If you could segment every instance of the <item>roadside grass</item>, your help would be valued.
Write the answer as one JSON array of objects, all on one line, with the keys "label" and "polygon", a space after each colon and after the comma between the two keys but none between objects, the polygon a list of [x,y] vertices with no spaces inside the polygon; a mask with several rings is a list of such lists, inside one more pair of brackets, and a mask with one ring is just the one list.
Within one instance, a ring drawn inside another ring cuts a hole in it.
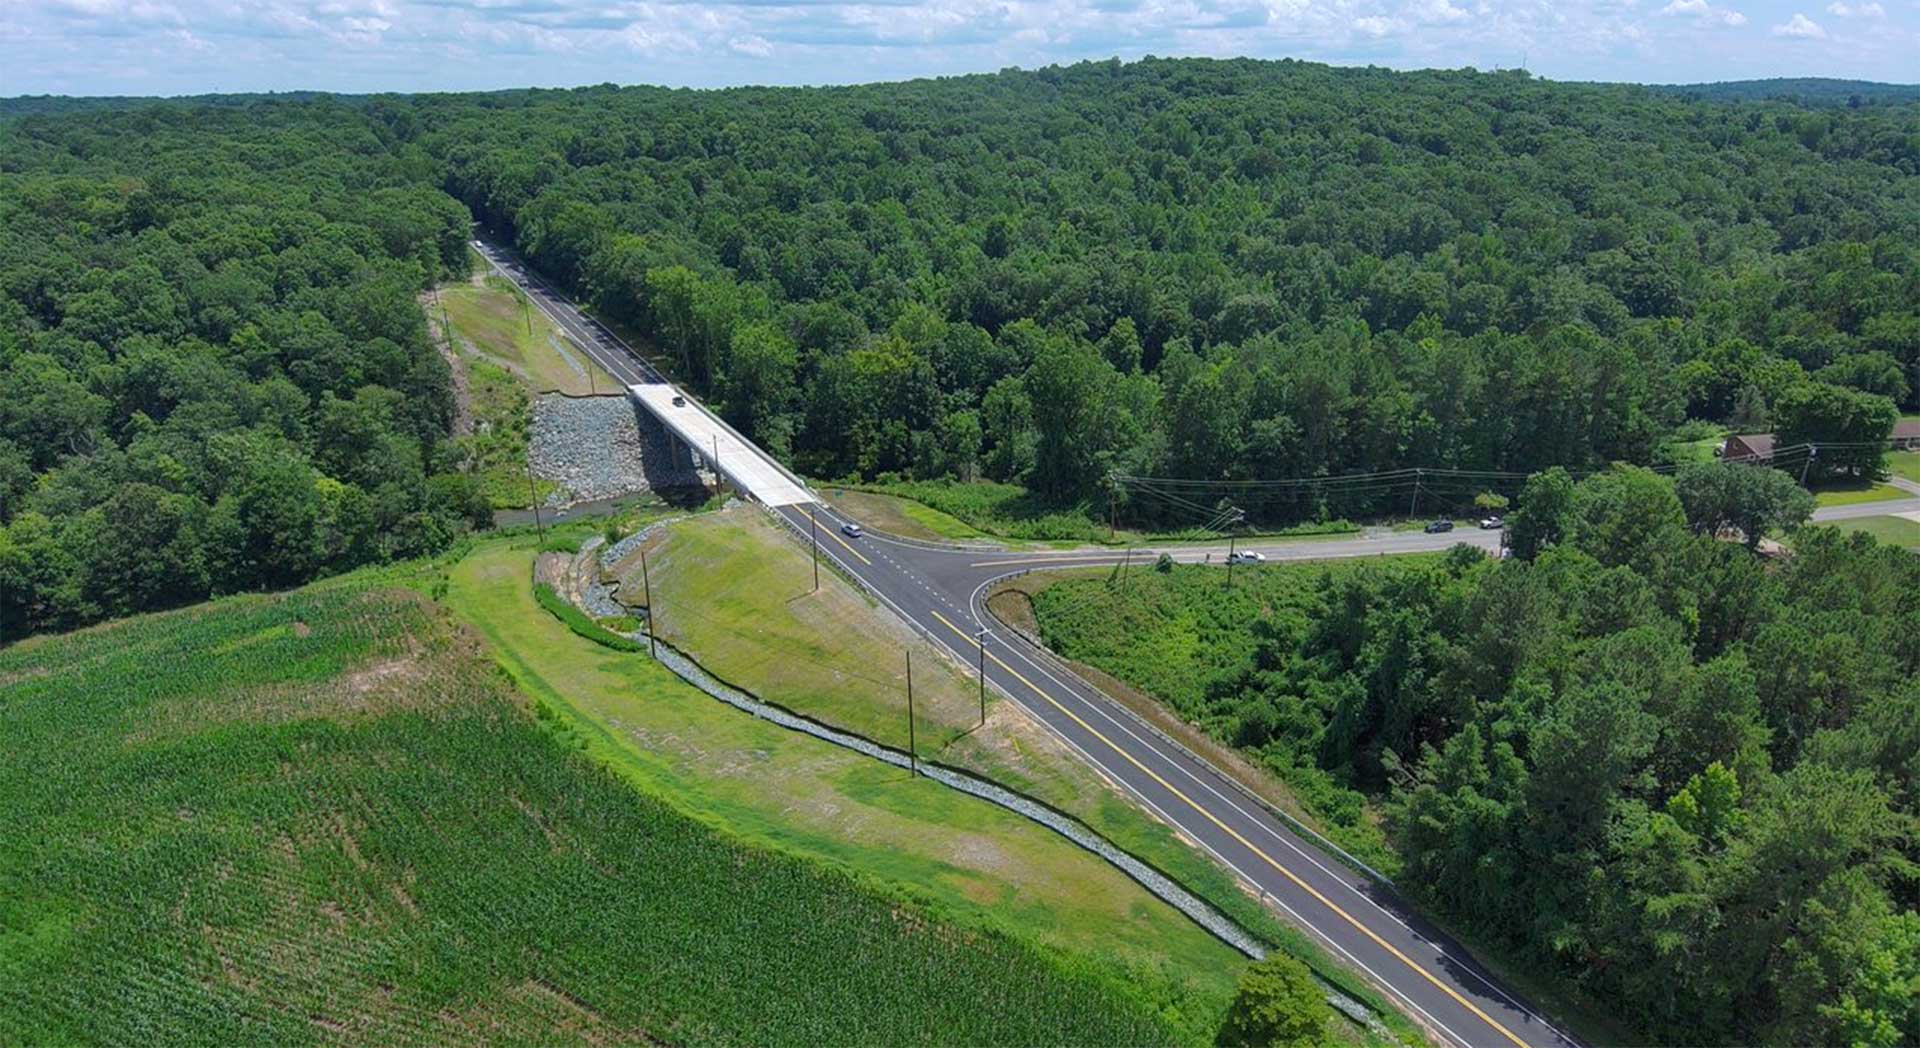
[{"label": "roadside grass", "polygon": [[[1257,935],[1308,962],[1322,977],[1371,1007],[1410,1044],[1423,1040],[1416,1030],[1355,975],[1334,964],[1300,933],[1251,897],[1232,875],[1139,808],[1023,711],[989,690],[987,724],[978,729],[978,681],[825,568],[816,594],[808,556],[758,512],[745,507],[675,523],[647,551],[662,637],[691,654],[716,675],[786,708],[901,749],[906,747],[903,649],[913,649],[918,742],[923,757],[975,772],[1066,812],[1137,857],[1157,867]],[[643,589],[637,557],[617,566],[622,600],[636,601]]]},{"label": "roadside grass", "polygon": [[1838,527],[1845,531],[1865,533],[1884,544],[1920,551],[1920,523],[1901,516],[1885,515],[1834,522],[1833,526]]},{"label": "roadside grass", "polygon": [[1893,474],[1909,481],[1920,483],[1920,451],[1890,452],[1887,458],[1889,468]]},{"label": "roadside grass", "polygon": [[620,391],[623,385],[598,366],[505,278],[489,273],[476,280],[440,288],[439,299],[455,335],[454,344],[466,355],[469,350],[512,374],[534,392],[560,392],[575,396]]},{"label": "roadside grass", "polygon": [[[819,486],[833,491],[883,496],[905,505],[876,508],[886,518],[904,517],[941,537],[958,538],[989,536],[1042,548],[1099,545],[1111,547],[1225,541],[1224,534],[1198,528],[1145,530],[1124,527],[1111,531],[1103,510],[1086,502],[1067,507],[1048,505],[1023,486],[986,481],[966,483],[951,480],[899,481]],[[1357,534],[1361,528],[1350,522],[1336,519],[1250,533],[1241,538],[1306,538]]]},{"label": "roadside grass", "polygon": [[986,533],[943,511],[907,498],[867,491],[821,485],[820,490],[836,510],[872,529],[907,537],[931,540],[966,540],[986,537]]},{"label": "roadside grass", "polygon": [[1015,815],[867,758],[743,714],[695,690],[649,659],[612,652],[579,638],[537,605],[529,584],[534,544],[523,538],[481,544],[448,570],[448,603],[491,643],[495,656],[520,688],[566,717],[592,752],[641,789],[728,831],[845,868],[962,922],[976,922],[1068,952],[1114,986],[1126,986],[1169,1018],[1184,1041],[1209,1039],[1222,1014],[1244,959],[1097,858]]},{"label": "roadside grass", "polygon": [[[16,644],[0,658],[0,797],[0,1043],[281,1044],[914,1043],[928,1038],[1015,1043],[1159,1043],[1207,1038],[1227,990],[1190,980],[1156,999],[1154,970],[1127,971],[1112,954],[1066,953],[934,900],[720,830],[718,820],[631,785],[579,752],[583,739],[548,700],[517,694],[471,634],[419,595],[377,585],[403,573],[390,567],[280,596],[246,596]],[[1176,963],[1209,972],[1225,948],[1194,938],[1196,957],[1180,956],[1122,892],[1099,892],[1068,915],[1104,904]],[[511,554],[503,569],[523,595],[531,550],[509,540],[482,548]],[[729,753],[735,777],[751,777],[772,761],[756,742]],[[613,655],[566,635],[558,661],[590,666]],[[928,861],[903,872],[935,883],[971,877],[968,867]],[[624,694],[633,707],[673,707],[660,687]],[[535,608],[495,627],[514,635],[549,617]],[[904,802],[943,815],[957,804],[917,794]],[[707,747],[705,734],[673,726],[681,749]],[[1056,914],[1037,902],[1019,914],[1049,927]],[[1021,827],[989,825],[985,840],[1018,839]],[[850,778],[849,785],[882,794],[894,784]]]},{"label": "roadside grass", "polygon": [[1816,505],[1823,507],[1833,507],[1909,498],[1910,494],[1899,488],[1886,484],[1861,481],[1855,481],[1824,486],[1814,491]]},{"label": "roadside grass", "polygon": [[[813,592],[811,562],[759,511],[743,504],[673,525],[647,551],[660,637],[696,656],[712,673],[801,713],[904,751],[907,747],[906,660],[912,652],[917,741],[922,753],[935,753],[979,722],[976,688],[925,639],[890,616],[876,613],[866,597],[823,566],[820,590]],[[644,606],[641,572],[637,557],[615,567],[621,580],[619,599],[631,606]],[[835,539],[824,534],[819,541],[830,548]]]}]

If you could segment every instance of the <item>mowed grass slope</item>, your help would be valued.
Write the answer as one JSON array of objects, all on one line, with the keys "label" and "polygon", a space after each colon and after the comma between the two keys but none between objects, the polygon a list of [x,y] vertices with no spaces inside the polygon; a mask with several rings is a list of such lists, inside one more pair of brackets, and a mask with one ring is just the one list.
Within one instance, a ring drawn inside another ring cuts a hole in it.
[{"label": "mowed grass slope", "polygon": [[479,630],[519,687],[573,723],[590,751],[644,790],[727,832],[839,866],[966,923],[983,924],[1080,958],[1087,971],[1121,993],[1147,1000],[1185,1042],[1212,1038],[1245,959],[1098,858],[1017,815],[877,761],[742,713],[689,686],[646,656],[613,651],[580,638],[536,603],[529,588],[533,543],[508,539],[484,543],[448,570],[446,602]]},{"label": "mowed grass slope", "polygon": [[1153,1009],[1062,956],[876,891],[858,878],[729,836],[637,790],[543,727],[478,646],[433,604],[406,592],[339,583],[280,597],[247,597],[17,645],[0,658],[0,1043],[224,1044],[229,1043],[1152,1043],[1175,1037]]},{"label": "mowed grass slope", "polygon": [[[1298,932],[1252,898],[1228,872],[1134,803],[1021,709],[989,690],[986,725],[980,728],[977,677],[932,652],[924,640],[823,566],[816,594],[807,552],[757,511],[745,506],[675,522],[650,546],[649,565],[662,634],[720,677],[782,706],[902,749],[906,747],[903,650],[913,649],[918,746],[923,757],[984,776],[1066,812],[1130,853],[1160,869],[1256,934],[1307,961],[1323,977],[1379,1009],[1409,1044],[1420,1038],[1368,988],[1332,963]],[[1069,932],[1124,960],[1134,951],[1123,937],[1138,927],[1134,920],[1104,926],[1083,909],[1107,890],[1095,887],[1115,872],[1101,864],[1101,876],[1059,869],[1054,875],[1073,903],[1054,902],[1053,933]],[[1207,984],[1216,984],[1231,965],[1185,944],[1194,926],[1183,922],[1182,935],[1164,935],[1145,955],[1186,956],[1180,970]],[[621,566],[621,599],[638,603],[643,590],[636,556]],[[1133,906],[1137,920],[1171,909]],[[805,811],[808,804],[794,802],[787,811]],[[1021,892],[1050,894],[1037,885]],[[836,541],[822,531],[823,548]]]},{"label": "mowed grass slope", "polygon": [[[575,345],[541,312],[525,300],[509,280],[487,271],[482,262],[483,275],[476,280],[441,288],[438,302],[452,326],[458,348],[477,353],[516,375],[534,392],[561,392],[576,396],[619,391],[623,387]],[[430,303],[428,309],[432,320],[439,322],[438,310]]]}]

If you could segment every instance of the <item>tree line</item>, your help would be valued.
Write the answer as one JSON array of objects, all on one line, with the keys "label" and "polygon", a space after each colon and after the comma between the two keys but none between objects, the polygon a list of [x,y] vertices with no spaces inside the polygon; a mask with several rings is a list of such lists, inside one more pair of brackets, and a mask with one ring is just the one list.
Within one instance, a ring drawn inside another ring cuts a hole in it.
[{"label": "tree line", "polygon": [[448,367],[431,345],[416,295],[440,274],[466,271],[467,210],[434,184],[432,163],[396,153],[357,110],[331,105],[183,106],[17,119],[0,125],[0,637],[10,638],[242,590],[293,586],[327,572],[439,550],[457,533],[491,518],[447,433],[454,403]]},{"label": "tree line", "polygon": [[[1632,1037],[1659,1044],[1902,1045],[1920,1041],[1920,789],[1920,556],[1829,528],[1804,528],[1812,498],[1777,470],[1713,462],[1669,478],[1638,467],[1610,470],[1577,482],[1560,469],[1529,480],[1512,520],[1513,557],[1493,558],[1465,544],[1438,558],[1243,571],[1227,591],[1221,571],[1174,567],[1065,584],[1035,597],[1047,643],[1140,685],[1286,780],[1332,830],[1397,866],[1394,883],[1514,964],[1576,989]],[[1770,559],[1751,548],[1778,528],[1794,533],[1792,555]]]},{"label": "tree line", "polygon": [[[551,274],[645,335],[737,424],[814,476],[988,478],[1025,484],[1056,505],[1099,498],[1107,473],[1220,480],[1328,476],[1406,467],[1509,471],[1661,462],[1691,419],[1763,431],[1788,414],[1827,439],[1849,439],[1920,405],[1920,104],[1811,109],[1780,101],[1727,104],[1624,86],[1550,84],[1516,73],[1394,73],[1287,62],[1151,60],[823,91],[747,90],[701,93],[603,88],[420,100],[387,113],[394,130],[446,164],[447,187]],[[1301,498],[1261,509],[1275,521],[1380,511],[1380,501]],[[1179,507],[1146,504],[1133,516],[1178,515]]]},{"label": "tree line", "polygon": [[[471,218],[511,238],[542,270],[652,341],[681,377],[774,452],[812,476],[1005,481],[1030,488],[1037,505],[1068,509],[1113,495],[1124,518],[1153,527],[1197,524],[1195,504],[1110,485],[1110,476],[1171,476],[1219,483],[1414,468],[1531,472],[1663,461],[1704,422],[1789,430],[1800,440],[1870,445],[1901,409],[1920,406],[1920,105],[1807,108],[1779,101],[1726,104],[1622,86],[1551,84],[1521,74],[1338,69],[1297,62],[1143,60],[826,90],[598,88],[421,96],[222,98],[141,106],[28,105],[0,123],[0,617],[8,630],[54,628],[431,550],[481,518],[462,448],[446,439],[450,391],[413,296],[461,262]],[[1361,516],[1399,507],[1398,491],[1302,487],[1249,508],[1260,523]],[[1871,454],[1819,457],[1809,479],[1876,472]]]}]

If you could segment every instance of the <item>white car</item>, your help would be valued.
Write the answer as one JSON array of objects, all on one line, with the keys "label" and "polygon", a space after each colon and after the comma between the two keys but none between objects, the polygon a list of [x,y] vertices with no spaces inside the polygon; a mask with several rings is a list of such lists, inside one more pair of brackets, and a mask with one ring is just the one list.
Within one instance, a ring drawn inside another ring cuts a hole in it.
[{"label": "white car", "polygon": [[1257,565],[1265,562],[1267,558],[1261,553],[1250,551],[1237,551],[1229,557],[1229,563],[1241,565]]}]

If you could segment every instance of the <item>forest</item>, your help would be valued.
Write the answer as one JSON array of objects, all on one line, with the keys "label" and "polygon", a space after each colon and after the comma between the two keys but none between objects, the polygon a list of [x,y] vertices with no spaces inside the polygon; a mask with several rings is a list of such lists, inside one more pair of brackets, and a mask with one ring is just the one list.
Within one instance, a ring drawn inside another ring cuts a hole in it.
[{"label": "forest", "polygon": [[1774,474],[1787,495],[1734,500],[1806,517],[1805,495],[1780,473],[1717,463],[1669,478],[1631,467],[1576,481],[1556,469],[1528,483],[1515,524],[1516,556],[1498,560],[1464,544],[1443,557],[1271,567],[1243,573],[1230,591],[1217,571],[1188,566],[1059,583],[1034,596],[1048,646],[1133,682],[1288,781],[1313,809],[1395,874],[1396,884],[1527,971],[1578,989],[1616,1021],[1628,1043],[1895,1046],[1920,1042],[1920,673],[1920,556],[1830,528],[1800,529],[1792,556],[1778,562],[1715,536],[1724,523],[1715,475]]},{"label": "forest", "polygon": [[[1151,59],[847,88],[699,91],[606,87],[451,95],[243,99],[61,111],[44,103],[0,124],[0,571],[0,629],[48,629],[431,549],[482,516],[446,426],[449,391],[412,296],[459,264],[469,219],[512,241],[544,272],[636,333],[731,420],[807,474],[826,479],[990,480],[1022,486],[1040,507],[1101,506],[1143,525],[1194,526],[1245,480],[1301,480],[1243,508],[1262,524],[1363,517],[1401,508],[1402,489],[1334,480],[1404,469],[1480,471],[1511,487],[1541,468],[1663,463],[1705,433],[1786,425],[1801,442],[1870,447],[1920,394],[1920,108],[1890,101],[1851,108],[1689,98],[1632,86],[1547,83],[1518,72],[1395,72],[1280,62]],[[1807,479],[1875,472],[1878,455],[1821,455]],[[1470,500],[1472,491],[1428,485],[1428,500]],[[1181,478],[1181,490],[1121,479]]]}]

